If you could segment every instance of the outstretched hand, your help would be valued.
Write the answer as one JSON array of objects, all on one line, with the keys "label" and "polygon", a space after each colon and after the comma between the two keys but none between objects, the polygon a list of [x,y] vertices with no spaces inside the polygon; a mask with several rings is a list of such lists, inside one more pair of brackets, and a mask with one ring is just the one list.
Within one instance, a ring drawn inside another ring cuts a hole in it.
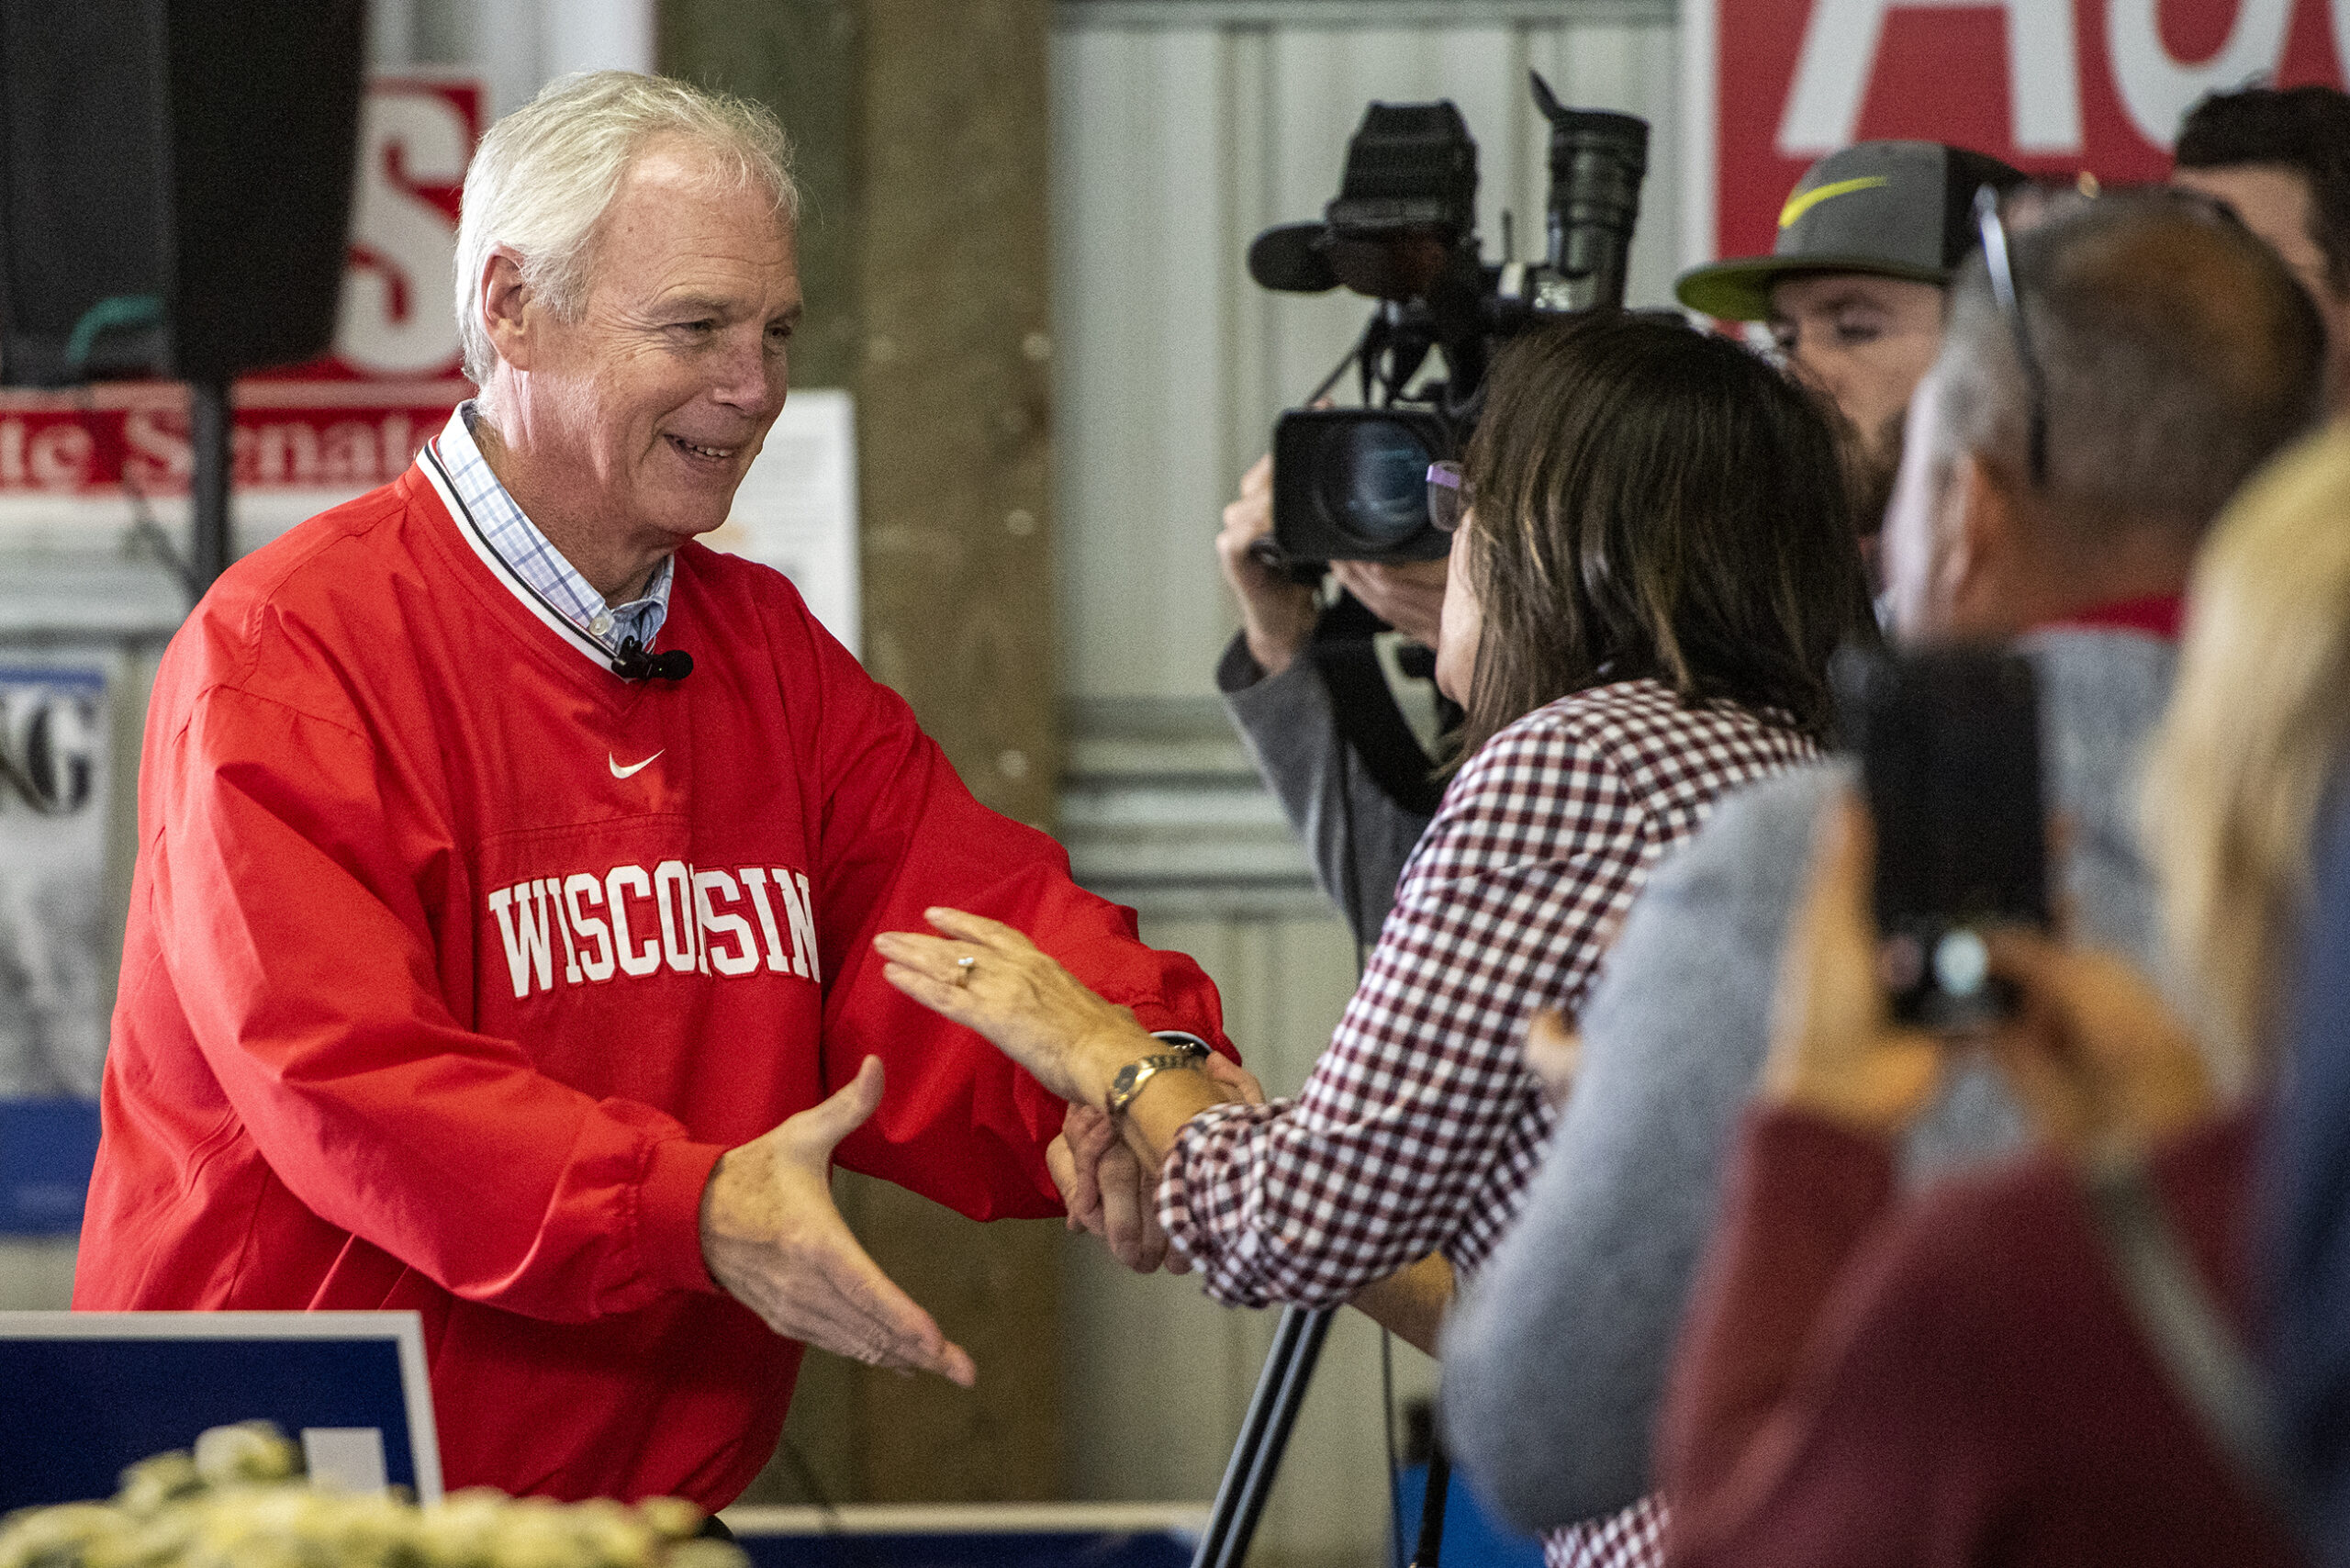
[{"label": "outstretched hand", "polygon": [[876,936],[874,946],[885,959],[884,979],[898,990],[950,1020],[983,1035],[1058,1096],[1075,1103],[1100,1106],[1119,1067],[1164,1047],[1136,1022],[1132,1013],[1096,995],[1013,926],[953,909],[933,908],[923,913],[939,935],[891,932]]},{"label": "outstretched hand", "polygon": [[773,1331],[875,1366],[934,1372],[967,1388],[975,1383],[976,1369],[967,1350],[946,1339],[934,1319],[891,1282],[858,1244],[834,1204],[829,1184],[832,1150],[879,1106],[884,1075],[879,1058],[867,1057],[853,1081],[825,1101],[722,1157],[703,1192],[699,1231],[705,1262],[715,1283],[757,1314]]}]

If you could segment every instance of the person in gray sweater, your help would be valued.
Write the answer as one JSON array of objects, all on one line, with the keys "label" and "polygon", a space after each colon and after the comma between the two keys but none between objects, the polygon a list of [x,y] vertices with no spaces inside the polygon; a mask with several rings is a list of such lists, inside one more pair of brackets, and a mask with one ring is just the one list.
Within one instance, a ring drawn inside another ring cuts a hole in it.
[{"label": "person in gray sweater", "polygon": [[[2152,194],[2060,207],[2012,243],[2022,319],[1999,306],[1979,255],[1956,278],[1946,342],[1915,403],[1886,539],[1893,630],[1905,643],[2014,640],[2040,675],[2047,790],[2064,828],[2063,890],[2078,929],[2161,974],[2150,884],[2133,834],[2138,745],[2167,700],[2181,588],[2201,532],[2246,476],[2318,414],[2321,342],[2310,304],[2275,256],[2223,215]],[[1780,945],[1807,865],[1818,809],[1851,776],[1839,761],[1787,774],[1725,801],[1702,833],[1659,869],[1626,923],[1580,1022],[1581,1054],[1561,1121],[1520,1221],[1445,1326],[1441,1417],[1449,1452],[1483,1498],[1528,1529],[1586,1521],[1595,1540],[1651,1538],[1617,1509],[1654,1518],[1650,1456],[1656,1411],[1736,1122],[1762,1061]],[[1908,1149],[1913,1175],[2013,1148],[2021,1126],[1985,1074],[1964,1074]]]},{"label": "person in gray sweater", "polygon": [[[1248,470],[1214,543],[1243,622],[1218,665],[1215,678],[1229,715],[1256,767],[1307,848],[1319,888],[1343,913],[1359,946],[1375,942],[1392,907],[1402,869],[1432,819],[1441,790],[1434,776],[1441,719],[1431,671],[1447,574],[1446,560],[1394,564],[1333,562],[1333,577],[1354,599],[1360,634],[1335,647],[1319,644],[1317,623],[1343,610],[1322,610],[1316,591],[1269,566],[1259,551],[1272,530],[1272,459],[1268,454]],[[1371,710],[1353,716],[1375,726],[1384,743],[1372,759],[1344,732],[1330,674],[1341,666],[1355,677],[1353,700]],[[1372,617],[1395,628],[1382,640],[1371,635]],[[1416,652],[1428,666],[1415,672],[1404,667]],[[1344,667],[1318,655],[1345,655]]]}]

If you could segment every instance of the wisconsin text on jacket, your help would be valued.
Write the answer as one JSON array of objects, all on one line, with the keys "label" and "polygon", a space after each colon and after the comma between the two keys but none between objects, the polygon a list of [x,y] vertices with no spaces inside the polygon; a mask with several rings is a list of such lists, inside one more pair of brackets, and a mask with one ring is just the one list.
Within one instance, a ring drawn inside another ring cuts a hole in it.
[{"label": "wisconsin text on jacket", "polygon": [[734,870],[703,869],[674,857],[651,868],[623,863],[600,875],[587,871],[520,881],[490,892],[487,902],[498,928],[516,999],[554,989],[558,946],[563,983],[605,982],[619,974],[645,978],[662,969],[737,978],[760,969],[821,981],[815,919],[807,875],[782,868],[745,867]]}]

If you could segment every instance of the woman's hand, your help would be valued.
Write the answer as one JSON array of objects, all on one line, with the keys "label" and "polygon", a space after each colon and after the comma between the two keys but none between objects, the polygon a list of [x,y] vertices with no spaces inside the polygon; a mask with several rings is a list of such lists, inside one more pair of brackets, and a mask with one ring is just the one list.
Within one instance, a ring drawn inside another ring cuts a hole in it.
[{"label": "woman's hand", "polygon": [[[1171,1273],[1188,1273],[1191,1265],[1181,1253],[1171,1251],[1156,1218],[1157,1167],[1147,1166],[1121,1136],[1116,1124],[1102,1109],[1073,1103],[1066,1114],[1063,1131],[1046,1148],[1046,1166],[1065,1204],[1069,1229],[1083,1228],[1101,1238],[1118,1260],[1138,1272],[1150,1272],[1163,1266]],[[1265,1093],[1254,1075],[1222,1055],[1213,1054],[1200,1061],[1200,1070],[1221,1090],[1246,1104],[1264,1104]]]},{"label": "woman's hand", "polygon": [[1939,1081],[1944,1046],[1926,1031],[1897,1025],[1877,970],[1878,938],[1873,906],[1874,834],[1866,811],[1848,790],[1824,812],[1816,842],[1809,886],[1789,928],[1774,1008],[1773,1041],[1762,1087],[1765,1101],[1806,1110],[1868,1136],[1890,1137],[1907,1128],[1930,1104]]},{"label": "woman's hand", "polygon": [[1540,1085],[1545,1101],[1553,1111],[1561,1110],[1571,1095],[1579,1064],[1582,1046],[1579,1034],[1568,1027],[1562,1010],[1540,1008],[1529,1015],[1523,1049],[1527,1065]]},{"label": "woman's hand", "polygon": [[2020,991],[2019,1012],[1991,1038],[1992,1058],[2046,1139],[2076,1156],[2135,1148],[2174,1135],[2216,1111],[2218,1099],[2201,1051],[2152,986],[2128,961],[2108,954],[2065,948],[2032,933],[1997,934],[1990,942],[1994,972],[2009,980]]},{"label": "woman's hand", "polygon": [[924,916],[942,935],[891,932],[875,937],[875,947],[886,960],[884,979],[911,998],[987,1037],[1052,1092],[1075,1104],[1100,1108],[1120,1067],[1166,1047],[1139,1025],[1131,1013],[1097,996],[1012,926],[960,911],[933,907]]}]

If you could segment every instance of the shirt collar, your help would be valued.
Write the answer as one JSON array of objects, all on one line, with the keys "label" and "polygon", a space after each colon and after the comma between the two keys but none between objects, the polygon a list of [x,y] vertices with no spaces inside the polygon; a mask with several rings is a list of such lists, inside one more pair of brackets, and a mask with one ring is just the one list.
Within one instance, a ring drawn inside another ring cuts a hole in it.
[{"label": "shirt collar", "polygon": [[2130,631],[2174,644],[2181,637],[2185,607],[2183,594],[2165,593],[2106,602],[2036,625],[2034,631]]},{"label": "shirt collar", "polygon": [[591,641],[612,652],[627,638],[649,647],[666,620],[674,577],[674,559],[665,556],[655,567],[642,596],[620,605],[609,605],[527,516],[489,467],[471,432],[479,413],[477,401],[469,398],[457,407],[436,441],[450,485],[471,515],[482,542],[500,558],[521,586],[536,595]]}]

